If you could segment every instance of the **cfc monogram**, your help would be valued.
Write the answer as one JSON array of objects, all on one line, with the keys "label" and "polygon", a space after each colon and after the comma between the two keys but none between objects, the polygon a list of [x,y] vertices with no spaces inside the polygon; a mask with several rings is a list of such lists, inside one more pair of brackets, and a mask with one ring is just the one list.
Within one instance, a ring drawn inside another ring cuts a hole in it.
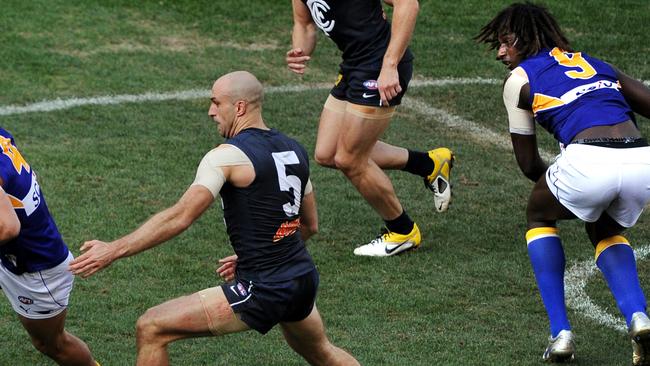
[{"label": "cfc monogram", "polygon": [[329,37],[329,33],[334,27],[336,21],[326,19],[325,14],[330,10],[330,6],[323,0],[307,0],[306,4],[310,11],[313,20],[316,25]]}]

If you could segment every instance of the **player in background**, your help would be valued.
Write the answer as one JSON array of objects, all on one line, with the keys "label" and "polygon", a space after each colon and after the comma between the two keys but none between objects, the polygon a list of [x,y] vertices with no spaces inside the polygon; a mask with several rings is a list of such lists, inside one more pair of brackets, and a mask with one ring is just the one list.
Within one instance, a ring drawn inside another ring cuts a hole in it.
[{"label": "player in background", "polygon": [[453,161],[452,151],[447,148],[438,148],[424,153],[388,144],[379,140],[389,124],[396,107],[400,104],[412,75],[412,54],[408,47],[414,28],[419,7],[418,0],[394,0],[385,2],[394,7],[392,25],[386,20],[380,0],[292,0],[294,24],[292,34],[293,48],[287,52],[286,61],[290,70],[298,74],[303,74],[315,48],[317,39],[316,28],[320,29],[334,41],[343,54],[337,81],[324,105],[319,124],[314,158],[318,164],[340,170],[384,221],[387,230],[369,243],[355,249],[354,254],[364,256],[390,256],[419,246],[421,242],[420,230],[404,209],[397,197],[391,182],[382,169],[400,169],[424,178],[425,185],[433,191],[436,210],[441,212],[447,210],[451,198],[450,173]]},{"label": "player in background", "polygon": [[23,326],[27,331],[35,348],[61,365],[97,366],[88,347],[82,340],[67,332],[64,328],[69,297],[73,286],[74,277],[67,268],[72,256],[63,240],[51,215],[39,186],[36,173],[24,158],[16,146],[13,136],[7,131],[0,127],[0,287],[7,297]]},{"label": "player in background", "polygon": [[170,342],[188,337],[217,336],[254,329],[263,334],[279,323],[288,344],[312,365],[359,365],[352,356],[328,341],[315,301],[319,280],[318,273],[304,243],[318,228],[316,204],[309,177],[308,155],[300,144],[266,125],[262,118],[263,87],[251,73],[240,71],[223,75],[213,84],[209,116],[215,121],[220,134],[227,141],[206,154],[199,165],[194,182],[175,205],[155,215],[133,232],[111,243],[95,240],[87,242],[81,248],[83,253],[69,266],[74,273],[86,277],[111,264],[114,260],[136,254],[171,239],[185,230],[221,195],[227,231],[236,255],[224,258],[219,273],[231,282],[168,301],[146,311],[137,322],[137,365],[169,365],[167,346]]},{"label": "player in background", "polygon": [[[633,345],[633,365],[650,365],[650,321],[646,313],[646,300],[639,283],[633,249],[623,234],[624,230],[634,225],[650,198],[650,148],[637,127],[634,112],[650,119],[650,91],[642,83],[631,78],[607,63],[583,53],[574,51],[555,20],[546,8],[529,3],[516,3],[503,10],[482,29],[476,39],[489,45],[497,51],[497,58],[511,70],[503,86],[503,98],[507,111],[512,142],[517,162],[524,175],[535,183],[527,205],[527,248],[540,293],[549,318],[551,335],[542,359],[551,362],[571,361],[575,355],[574,336],[568,319],[564,297],[565,256],[556,224],[558,220],[579,218],[584,222],[588,237],[595,249],[595,259],[626,322]],[[561,153],[549,167],[540,157],[535,134],[535,121],[555,137],[561,143]]]}]

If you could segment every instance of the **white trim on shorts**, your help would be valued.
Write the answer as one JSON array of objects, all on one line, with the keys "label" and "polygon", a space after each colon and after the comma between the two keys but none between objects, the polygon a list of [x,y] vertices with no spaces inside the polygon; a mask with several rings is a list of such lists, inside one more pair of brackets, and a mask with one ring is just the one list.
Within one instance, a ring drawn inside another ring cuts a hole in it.
[{"label": "white trim on shorts", "polygon": [[546,179],[548,188],[561,204],[583,221],[596,222],[604,211],[623,227],[630,227],[634,225],[650,200],[650,147],[624,148],[608,148],[584,144],[569,144],[556,159],[546,172]]},{"label": "white trim on shorts", "polygon": [[0,285],[15,312],[26,318],[33,319],[48,319],[57,316],[67,308],[68,303],[74,280],[74,276],[68,269],[69,262],[74,258],[71,252],[67,258],[60,264],[52,268],[35,272],[27,272],[17,276],[0,264]]}]

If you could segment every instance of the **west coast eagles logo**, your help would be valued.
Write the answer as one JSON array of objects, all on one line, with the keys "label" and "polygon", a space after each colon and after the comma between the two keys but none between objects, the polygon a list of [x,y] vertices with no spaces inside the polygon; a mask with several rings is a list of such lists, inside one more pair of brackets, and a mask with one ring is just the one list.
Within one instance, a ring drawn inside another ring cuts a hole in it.
[{"label": "west coast eagles logo", "polygon": [[307,0],[306,4],[312,16],[312,18],[317,27],[320,28],[329,38],[329,33],[334,27],[336,21],[326,19],[325,13],[326,13],[330,10],[330,6],[323,0]]}]

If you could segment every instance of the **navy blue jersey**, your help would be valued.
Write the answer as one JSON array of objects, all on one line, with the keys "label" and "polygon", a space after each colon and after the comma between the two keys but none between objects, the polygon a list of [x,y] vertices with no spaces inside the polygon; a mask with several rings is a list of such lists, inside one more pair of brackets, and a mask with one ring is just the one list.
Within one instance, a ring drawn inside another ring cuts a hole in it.
[{"label": "navy blue jersey", "polygon": [[[300,0],[306,5],[310,12],[315,25],[321,29],[328,37],[332,39],[343,53],[343,59],[342,68],[353,68],[380,69],[391,35],[390,23],[384,19],[381,0]],[[401,61],[409,61],[413,59],[412,53],[407,49]]]},{"label": "navy blue jersey", "polygon": [[7,269],[16,274],[27,272],[34,272],[55,267],[68,257],[68,249],[63,241],[54,221],[49,212],[43,195],[38,184],[36,174],[16,147],[13,136],[5,130],[0,127],[0,178],[2,178],[2,187],[8,196],[20,222],[21,228],[18,236],[0,246],[0,260]]},{"label": "navy blue jersey", "polygon": [[525,70],[529,80],[531,97],[529,101],[537,122],[554,136],[559,141],[567,145],[581,131],[594,126],[605,125],[612,125],[634,119],[634,115],[621,92],[616,72],[611,66],[602,61],[579,52],[570,53],[556,48],[551,50],[545,49],[521,62],[519,66]]},{"label": "navy blue jersey", "polygon": [[238,188],[227,182],[220,191],[222,199],[227,232],[237,257],[237,277],[244,280],[266,282],[277,282],[290,280],[305,274],[316,268],[301,238],[299,230],[300,220],[299,211],[305,187],[309,177],[309,165],[308,156],[304,148],[294,140],[273,129],[265,130],[250,128],[242,131],[225,142],[242,150],[252,162],[255,173],[255,179],[248,187]]}]

